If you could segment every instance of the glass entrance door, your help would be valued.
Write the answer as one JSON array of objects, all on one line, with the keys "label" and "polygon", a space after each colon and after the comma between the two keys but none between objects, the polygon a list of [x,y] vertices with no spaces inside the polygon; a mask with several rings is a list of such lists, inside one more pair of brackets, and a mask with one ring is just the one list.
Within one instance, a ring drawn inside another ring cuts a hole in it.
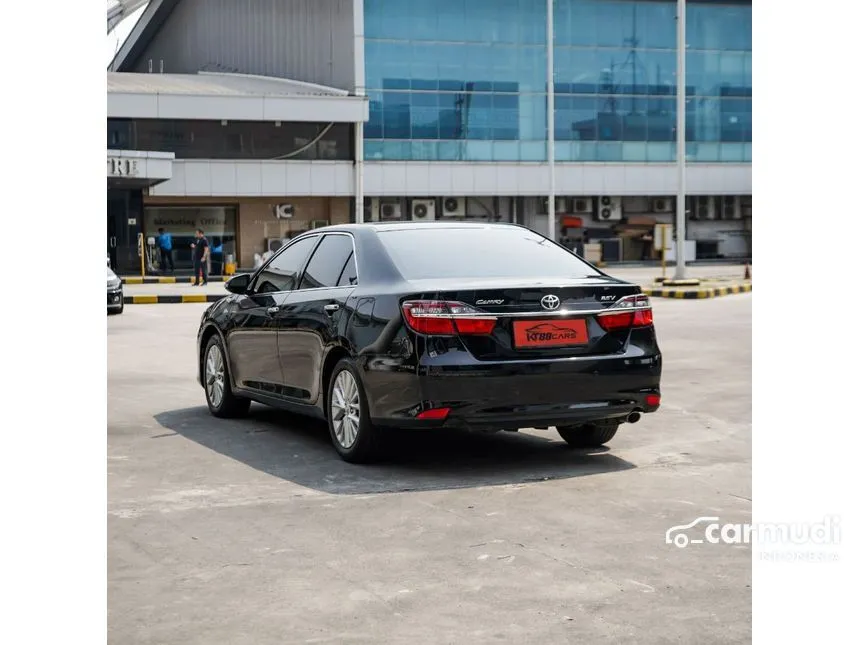
[{"label": "glass entrance door", "polygon": [[144,210],[144,232],[147,237],[157,236],[160,228],[172,235],[173,259],[177,271],[189,272],[193,271],[193,253],[190,245],[194,242],[196,228],[202,229],[210,245],[211,275],[223,275],[223,265],[229,255],[236,257],[236,230],[237,210],[236,206],[146,206]]},{"label": "glass entrance door", "polygon": [[141,217],[142,195],[141,190],[113,189],[109,187],[107,197],[107,246],[112,266],[119,275],[140,273],[140,261],[138,251],[138,234],[141,230]]}]

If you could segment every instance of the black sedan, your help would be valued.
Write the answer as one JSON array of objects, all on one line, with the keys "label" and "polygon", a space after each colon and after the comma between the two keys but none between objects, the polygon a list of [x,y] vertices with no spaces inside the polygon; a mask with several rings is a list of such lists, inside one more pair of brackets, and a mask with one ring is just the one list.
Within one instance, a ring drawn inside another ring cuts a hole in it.
[{"label": "black sedan", "polygon": [[211,413],[217,417],[238,417],[247,414],[251,400],[326,419],[336,451],[348,462],[369,461],[376,453],[383,428],[422,428],[457,427],[488,431],[555,427],[564,440],[577,447],[596,447],[612,439],[621,423],[638,421],[642,413],[655,412],[660,404],[661,360],[648,299],[638,286],[608,276],[558,244],[526,228],[509,224],[405,223],[339,225],[317,229],[293,239],[255,273],[235,276],[225,285],[231,294],[206,310],[198,332],[198,375]]}]

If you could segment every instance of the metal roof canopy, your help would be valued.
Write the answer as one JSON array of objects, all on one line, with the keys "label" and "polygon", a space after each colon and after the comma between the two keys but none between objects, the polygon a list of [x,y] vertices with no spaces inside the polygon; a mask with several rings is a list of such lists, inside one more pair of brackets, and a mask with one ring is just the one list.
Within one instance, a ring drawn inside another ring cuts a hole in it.
[{"label": "metal roof canopy", "polygon": [[107,6],[107,33],[110,34],[116,26],[126,18],[145,5],[150,0],[117,0]]},{"label": "metal roof canopy", "polygon": [[108,118],[129,118],[316,122],[362,122],[368,119],[369,108],[366,98],[351,96],[345,90],[280,78],[241,74],[205,72],[194,74],[172,74],[107,72],[107,106]]}]

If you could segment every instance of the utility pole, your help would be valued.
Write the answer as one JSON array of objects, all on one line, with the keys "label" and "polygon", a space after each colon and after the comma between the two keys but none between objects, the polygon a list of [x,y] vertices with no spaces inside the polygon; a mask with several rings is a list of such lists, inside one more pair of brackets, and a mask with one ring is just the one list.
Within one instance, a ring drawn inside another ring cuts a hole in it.
[{"label": "utility pole", "polygon": [[547,203],[548,223],[548,237],[555,242],[556,237],[555,186],[555,130],[554,87],[554,0],[547,0],[547,20],[546,27],[547,51],[547,153],[549,176],[549,187]]},{"label": "utility pole", "polygon": [[676,203],[676,261],[675,280],[683,280],[686,276],[685,256],[686,244],[686,128],[686,0],[677,0],[677,72],[676,76],[677,94],[677,116],[676,123],[677,137],[677,173],[678,181]]}]

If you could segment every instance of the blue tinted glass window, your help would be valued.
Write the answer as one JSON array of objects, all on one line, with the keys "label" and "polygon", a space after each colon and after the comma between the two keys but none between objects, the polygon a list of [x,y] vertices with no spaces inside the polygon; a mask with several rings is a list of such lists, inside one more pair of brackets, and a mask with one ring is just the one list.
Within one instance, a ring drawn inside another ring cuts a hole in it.
[{"label": "blue tinted glass window", "polygon": [[[546,0],[365,0],[366,83],[370,101],[370,116],[365,128],[367,158],[416,159],[543,160],[546,148]],[[618,160],[631,161],[671,161],[675,142],[676,5],[673,0],[555,0],[555,61],[557,158],[572,161]],[[751,6],[692,1],[688,3],[687,126],[692,161],[750,159],[751,150]]]}]

